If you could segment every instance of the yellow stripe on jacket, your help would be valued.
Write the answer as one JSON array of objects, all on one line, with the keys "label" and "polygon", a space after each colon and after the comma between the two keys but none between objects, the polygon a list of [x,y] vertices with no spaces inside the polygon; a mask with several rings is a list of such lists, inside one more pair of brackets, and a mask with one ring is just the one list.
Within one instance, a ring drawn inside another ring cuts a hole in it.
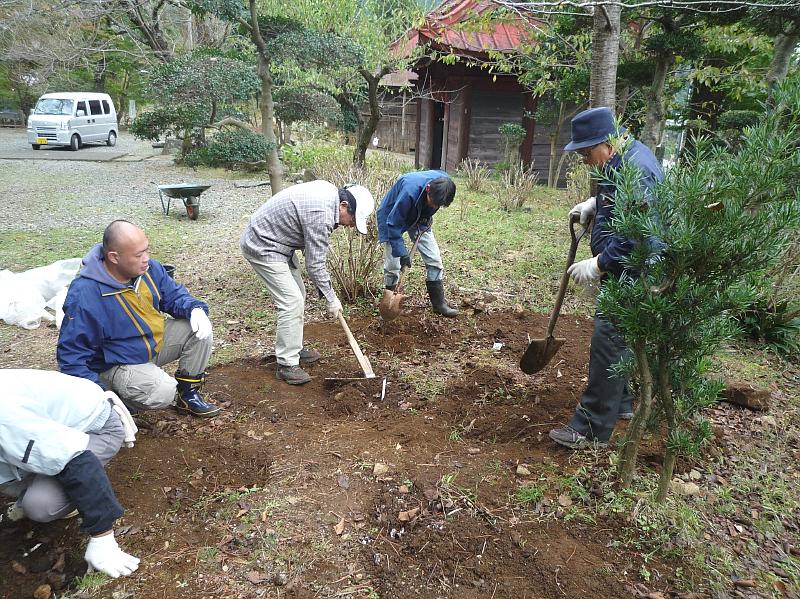
[{"label": "yellow stripe on jacket", "polygon": [[117,296],[134,325],[143,337],[143,342],[147,345],[149,359],[153,359],[147,332],[143,328],[141,322],[149,329],[149,333],[155,341],[155,353],[160,352],[162,344],[165,325],[165,316],[154,305],[154,297],[150,286],[146,284],[139,284],[136,291],[128,288]]}]

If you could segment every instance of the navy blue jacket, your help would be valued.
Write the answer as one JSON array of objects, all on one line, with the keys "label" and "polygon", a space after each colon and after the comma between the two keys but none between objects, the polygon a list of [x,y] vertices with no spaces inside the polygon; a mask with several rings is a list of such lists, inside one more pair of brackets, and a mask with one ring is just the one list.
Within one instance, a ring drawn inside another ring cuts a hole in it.
[{"label": "navy blue jacket", "polygon": [[410,172],[400,176],[383,198],[377,212],[377,218],[379,237],[379,243],[389,242],[392,248],[392,255],[397,258],[407,255],[408,251],[402,239],[402,234],[415,226],[421,227],[426,229],[432,226],[432,217],[439,208],[428,208],[426,201],[425,187],[434,179],[448,176],[446,172],[441,170],[427,170],[429,171]]},{"label": "navy blue jacket", "polygon": [[[603,167],[603,178],[598,182],[597,207],[591,238],[591,249],[594,256],[598,256],[599,267],[604,271],[620,276],[623,270],[622,260],[630,253],[633,247],[633,242],[612,231],[610,225],[613,216],[617,174],[623,159],[619,154],[615,154]],[[641,171],[640,185],[643,194],[649,198],[650,193],[657,183],[663,180],[663,174],[656,158],[649,147],[634,139],[625,152],[624,159],[627,164],[632,164]]]}]

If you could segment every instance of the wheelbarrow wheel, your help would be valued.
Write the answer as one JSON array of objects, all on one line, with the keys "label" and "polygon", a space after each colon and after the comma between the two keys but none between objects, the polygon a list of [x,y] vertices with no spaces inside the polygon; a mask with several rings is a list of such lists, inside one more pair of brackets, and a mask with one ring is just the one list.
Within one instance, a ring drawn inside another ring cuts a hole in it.
[{"label": "wheelbarrow wheel", "polygon": [[194,203],[194,199],[187,201],[185,205],[188,217],[192,220],[197,220],[199,213],[199,203]]}]

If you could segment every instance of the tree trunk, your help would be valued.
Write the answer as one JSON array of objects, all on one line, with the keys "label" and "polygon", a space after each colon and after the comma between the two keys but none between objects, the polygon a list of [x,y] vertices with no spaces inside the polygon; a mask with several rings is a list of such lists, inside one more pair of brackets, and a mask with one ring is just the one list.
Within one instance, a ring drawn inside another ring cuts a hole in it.
[{"label": "tree trunk", "polygon": [[793,25],[788,32],[779,33],[774,40],[774,54],[766,78],[769,94],[770,102],[776,85],[786,77],[790,64],[792,56],[800,38],[800,28]]},{"label": "tree trunk", "polygon": [[664,355],[660,353],[659,357],[658,380],[658,395],[660,403],[664,410],[667,422],[668,430],[665,453],[655,501],[660,504],[665,500],[668,493],[679,449],[671,442],[677,429],[676,410],[669,381],[668,364]]},{"label": "tree trunk", "polygon": [[640,391],[639,404],[635,414],[628,427],[622,442],[622,454],[620,458],[620,477],[623,487],[630,486],[635,472],[638,449],[645,430],[646,425],[651,413],[654,394],[654,385],[653,378],[644,344],[639,344],[633,349],[640,381]]},{"label": "tree trunk", "polygon": [[270,62],[265,43],[260,31],[257,11],[256,0],[249,0],[250,16],[250,22],[245,24],[251,35],[251,39],[256,47],[258,59],[257,74],[261,81],[261,104],[262,134],[269,145],[269,149],[266,156],[267,169],[270,177],[271,190],[273,195],[277,193],[283,189],[283,171],[278,152],[278,146],[274,126],[274,105],[272,92],[273,86],[270,70]]},{"label": "tree trunk", "polygon": [[385,65],[374,75],[363,67],[359,69],[361,75],[367,83],[368,87],[368,99],[370,111],[368,119],[364,122],[360,124],[356,145],[353,156],[353,163],[356,167],[363,168],[365,164],[366,151],[382,115],[378,95],[378,85],[382,77],[392,71],[390,66]]},{"label": "tree trunk", "polygon": [[647,107],[644,127],[639,140],[655,152],[656,147],[661,143],[665,122],[664,89],[667,76],[674,61],[674,56],[670,53],[665,55],[661,55],[656,58],[652,84],[645,93]]},{"label": "tree trunk", "polygon": [[594,8],[594,21],[592,37],[592,49],[590,95],[590,107],[607,107],[614,111],[616,107],[616,77],[619,53],[621,6],[617,4],[597,4]]},{"label": "tree trunk", "polygon": [[550,135],[550,151],[549,158],[548,181],[547,185],[551,188],[555,188],[557,184],[557,179],[558,165],[556,160],[557,152],[557,146],[561,128],[564,119],[565,103],[560,101],[559,108],[559,113],[555,128]]}]

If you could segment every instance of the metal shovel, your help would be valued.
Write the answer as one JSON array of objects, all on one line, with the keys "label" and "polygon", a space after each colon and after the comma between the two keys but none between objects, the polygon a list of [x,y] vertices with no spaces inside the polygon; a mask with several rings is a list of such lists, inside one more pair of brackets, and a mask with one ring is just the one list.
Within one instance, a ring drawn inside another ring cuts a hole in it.
[{"label": "metal shovel", "polygon": [[548,323],[547,336],[542,339],[535,339],[530,342],[520,361],[520,369],[527,374],[537,373],[547,365],[565,342],[565,338],[554,338],[553,333],[562,305],[569,279],[568,269],[574,262],[579,242],[589,228],[584,227],[582,232],[576,236],[574,225],[579,222],[579,215],[571,215],[569,226],[571,237],[571,243],[564,272],[562,276],[559,290],[555,300],[555,304]]},{"label": "metal shovel", "polygon": [[[402,266],[397,284],[394,290],[385,289],[383,296],[379,304],[379,312],[384,321],[390,321],[395,319],[401,314],[402,302],[405,297],[402,293],[402,288],[405,277],[409,267]],[[421,237],[425,232],[418,234],[409,255],[410,259],[414,256]]]}]

